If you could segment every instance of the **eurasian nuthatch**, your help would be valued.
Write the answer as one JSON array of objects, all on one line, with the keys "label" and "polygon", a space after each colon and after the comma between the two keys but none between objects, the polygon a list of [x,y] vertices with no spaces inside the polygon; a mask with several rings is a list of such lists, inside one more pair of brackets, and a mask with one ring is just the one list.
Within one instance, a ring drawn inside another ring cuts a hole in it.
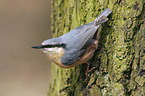
[{"label": "eurasian nuthatch", "polygon": [[97,48],[98,43],[98,39],[93,38],[96,32],[100,25],[108,20],[108,18],[106,18],[112,11],[108,8],[104,10],[94,21],[80,26],[61,36],[59,37],[46,40],[39,46],[33,46],[32,48],[38,49],[42,49],[45,54],[46,52],[46,56],[47,54],[49,58],[59,66],[65,68],[69,68],[75,66],[79,64],[86,63],[91,59],[94,54],[94,53]]}]

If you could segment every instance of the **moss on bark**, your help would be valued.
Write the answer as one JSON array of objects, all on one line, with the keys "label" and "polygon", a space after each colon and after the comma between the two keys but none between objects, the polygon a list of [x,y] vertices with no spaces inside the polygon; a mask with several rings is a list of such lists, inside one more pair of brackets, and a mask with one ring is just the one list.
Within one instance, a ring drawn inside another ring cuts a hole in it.
[{"label": "moss on bark", "polygon": [[51,19],[52,23],[51,30],[52,28],[53,37],[56,37],[66,33],[74,28],[84,24],[93,21],[105,8],[109,8],[113,11],[110,17],[109,15],[109,20],[101,26],[100,30],[101,34],[99,45],[99,47],[96,52],[92,60],[93,61],[92,66],[98,66],[98,70],[94,70],[90,75],[90,77],[87,83],[84,83],[85,76],[86,64],[79,65],[73,68],[69,69],[63,69],[58,67],[54,64],[52,64],[52,70],[50,83],[49,85],[48,96],[83,96],[87,95],[92,96],[108,95],[112,96],[123,95],[131,95],[135,96],[139,94],[140,96],[145,94],[145,74],[144,76],[145,70],[145,42],[144,38],[145,34],[145,5],[144,0],[86,0],[53,0],[52,3]]}]

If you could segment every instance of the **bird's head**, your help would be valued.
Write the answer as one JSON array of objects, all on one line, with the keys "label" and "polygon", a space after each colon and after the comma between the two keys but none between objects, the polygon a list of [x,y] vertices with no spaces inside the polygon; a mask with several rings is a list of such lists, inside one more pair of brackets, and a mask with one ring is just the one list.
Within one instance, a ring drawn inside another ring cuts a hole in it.
[{"label": "bird's head", "polygon": [[62,55],[63,48],[67,47],[66,46],[63,42],[62,44],[60,38],[51,38],[53,39],[44,40],[46,41],[42,42],[42,44],[37,46],[32,46],[32,48],[36,49],[40,49],[45,53],[47,54],[45,55],[48,55],[50,59],[53,58],[54,58],[60,54],[61,53]]}]

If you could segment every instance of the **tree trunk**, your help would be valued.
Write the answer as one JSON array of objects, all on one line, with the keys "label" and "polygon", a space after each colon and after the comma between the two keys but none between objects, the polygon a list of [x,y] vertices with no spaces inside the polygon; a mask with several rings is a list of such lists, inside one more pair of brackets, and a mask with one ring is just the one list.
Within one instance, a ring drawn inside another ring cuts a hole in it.
[{"label": "tree trunk", "polygon": [[104,95],[104,96],[108,95],[113,96],[124,95],[128,96],[129,95],[137,96],[137,95],[141,96],[145,95],[145,42],[144,38],[145,34],[145,5],[144,0],[107,0],[109,1],[103,0],[52,0],[52,5],[51,18],[52,24],[51,28],[53,33],[53,37],[60,36],[79,26],[92,21],[101,13],[104,9],[109,8],[112,10],[112,14],[108,18],[110,19],[100,27],[100,38],[99,47],[96,51],[93,58],[92,58],[90,67],[96,66],[99,68],[91,72],[87,83],[84,83],[87,64],[82,64],[70,69],[63,69],[58,67],[54,64],[52,64],[50,85],[49,85],[48,96],[99,96]]}]

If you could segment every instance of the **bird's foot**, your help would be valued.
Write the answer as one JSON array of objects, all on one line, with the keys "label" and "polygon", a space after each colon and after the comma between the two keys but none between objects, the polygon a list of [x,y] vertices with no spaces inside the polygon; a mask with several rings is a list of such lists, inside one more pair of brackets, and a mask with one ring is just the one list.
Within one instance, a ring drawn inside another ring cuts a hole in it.
[{"label": "bird's foot", "polygon": [[89,70],[90,63],[87,63],[87,69],[85,75],[86,75],[86,79],[84,81],[86,84],[88,80],[88,76],[91,74],[89,73],[95,69],[97,69],[97,67],[93,67],[90,69]]}]

